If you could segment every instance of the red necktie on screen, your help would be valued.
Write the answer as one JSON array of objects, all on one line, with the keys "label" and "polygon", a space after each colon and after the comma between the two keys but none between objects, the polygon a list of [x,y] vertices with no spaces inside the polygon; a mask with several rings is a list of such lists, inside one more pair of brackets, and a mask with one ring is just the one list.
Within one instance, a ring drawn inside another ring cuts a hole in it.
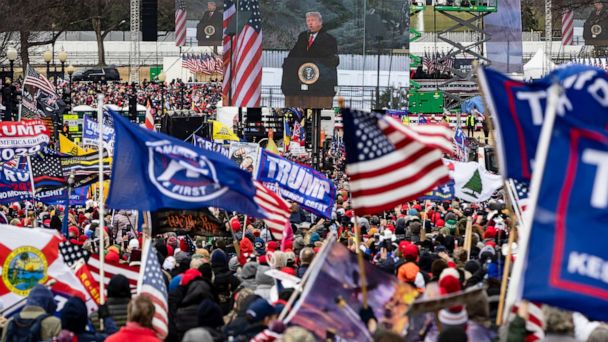
[{"label": "red necktie on screen", "polygon": [[310,34],[307,46],[307,51],[310,48],[313,43],[314,39],[314,35],[312,34]]}]

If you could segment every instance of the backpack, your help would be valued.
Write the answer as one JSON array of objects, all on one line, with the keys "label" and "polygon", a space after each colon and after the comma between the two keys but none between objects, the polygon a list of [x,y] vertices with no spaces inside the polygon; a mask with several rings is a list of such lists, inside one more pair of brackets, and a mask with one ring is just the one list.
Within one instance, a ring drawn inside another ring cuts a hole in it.
[{"label": "backpack", "polygon": [[7,327],[7,337],[6,342],[37,342],[41,341],[41,337],[42,321],[51,315],[46,314],[42,314],[33,319],[25,319],[18,315],[10,321]]}]

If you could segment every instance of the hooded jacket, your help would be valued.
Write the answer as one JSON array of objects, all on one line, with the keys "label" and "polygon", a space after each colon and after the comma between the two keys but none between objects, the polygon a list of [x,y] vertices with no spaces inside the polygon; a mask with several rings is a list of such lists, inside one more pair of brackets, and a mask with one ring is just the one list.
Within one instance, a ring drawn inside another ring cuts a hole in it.
[{"label": "hooded jacket", "polygon": [[[26,300],[26,305],[18,315],[24,319],[34,319],[44,314],[53,315],[57,307],[51,291],[46,287],[40,284],[33,287]],[[41,321],[40,339],[44,341],[50,340],[61,332],[61,322],[57,317],[49,316]],[[2,342],[7,341],[7,328],[5,328],[2,333]],[[10,325],[14,318],[11,318],[7,323],[6,327]]]}]

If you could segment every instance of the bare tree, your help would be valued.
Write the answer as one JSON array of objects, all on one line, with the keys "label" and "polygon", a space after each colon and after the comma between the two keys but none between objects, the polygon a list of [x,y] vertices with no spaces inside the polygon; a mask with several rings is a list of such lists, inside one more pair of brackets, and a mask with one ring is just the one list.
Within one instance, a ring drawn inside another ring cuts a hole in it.
[{"label": "bare tree", "polygon": [[[20,51],[21,62],[23,66],[29,64],[29,49],[36,46],[53,44],[57,39],[69,26],[71,22],[78,18],[79,14],[77,10],[80,6],[83,0],[29,0],[25,1],[8,1],[3,9],[4,13],[9,13],[0,24],[0,32],[11,33],[11,38],[15,38],[13,32],[18,34],[18,47]],[[54,33],[39,33],[44,32],[54,31]]]},{"label": "bare tree", "polygon": [[128,22],[129,16],[129,0],[86,0],[87,5],[86,8],[90,9],[89,16],[92,27],[95,32],[98,49],[98,65],[102,66],[106,65],[105,58],[105,50],[104,41],[108,34],[122,25]]}]

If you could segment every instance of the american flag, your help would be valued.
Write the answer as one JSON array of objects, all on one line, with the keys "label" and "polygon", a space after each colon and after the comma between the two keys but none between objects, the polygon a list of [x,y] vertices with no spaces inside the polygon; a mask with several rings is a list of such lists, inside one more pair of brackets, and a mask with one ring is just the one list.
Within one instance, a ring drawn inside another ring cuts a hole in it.
[{"label": "american flag", "polygon": [[[251,14],[244,26],[242,31],[238,32],[232,39],[229,35],[224,37],[224,64],[226,72],[233,71],[233,75],[224,77],[224,95],[226,103],[230,106],[245,107],[259,107],[261,95],[262,62],[261,58],[262,54],[262,40],[261,15],[258,0],[241,0],[239,3],[239,11],[246,12],[250,12]],[[225,30],[234,16],[234,4],[230,1],[225,1],[224,24]],[[229,79],[232,79],[232,83],[228,84]]]},{"label": "american flag", "polygon": [[152,324],[159,338],[162,340],[168,335],[168,294],[163,275],[155,248],[151,244],[150,240],[146,240],[142,254],[144,258],[140,272],[138,286],[138,293],[149,297],[155,305],[155,312]]},{"label": "american flag", "polygon": [[519,181],[512,178],[510,181],[512,189],[514,190],[515,201],[519,208],[522,213],[527,209],[528,199],[529,183],[525,181]]},{"label": "american flag", "polygon": [[226,103],[229,103],[225,100],[229,99],[229,81],[230,81],[232,72],[231,71],[232,64],[231,63],[231,54],[232,44],[234,37],[228,34],[228,28],[232,19],[236,12],[236,6],[232,0],[224,0],[223,25],[223,67],[225,76],[223,80],[223,96]]},{"label": "american flag", "polygon": [[145,128],[152,131],[155,131],[154,116],[152,112],[152,107],[150,99],[148,99],[147,102],[146,110],[145,123]]},{"label": "american flag", "polygon": [[48,94],[54,96],[52,97],[57,98],[56,90],[53,84],[44,76],[35,71],[36,70],[29,65],[27,67],[27,73],[22,85],[26,85],[32,86]]},{"label": "american flag", "polygon": [[64,241],[59,243],[59,250],[62,256],[65,263],[70,267],[74,264],[81,259],[87,259],[89,255],[88,251],[84,250],[81,246],[75,245],[68,241]]},{"label": "american flag", "polygon": [[346,172],[350,177],[352,207],[363,215],[376,213],[393,208],[397,205],[419,197],[450,180],[448,170],[442,161],[443,153],[452,154],[452,133],[448,128],[438,125],[405,126],[390,116],[346,109],[343,112],[344,134],[347,162]]},{"label": "american flag", "polygon": [[432,73],[432,63],[431,59],[430,59],[427,51],[425,51],[423,59],[423,66],[426,67],[427,71],[429,74]]},{"label": "american flag", "polygon": [[283,239],[283,230],[290,217],[290,205],[279,195],[266,187],[261,183],[257,181],[253,181],[256,188],[256,192],[254,200],[266,213],[267,218],[264,221],[270,230],[274,239],[279,240]]},{"label": "american flag", "polygon": [[[130,266],[123,264],[105,261],[104,264],[104,284],[107,286],[112,277],[117,274],[123,274],[128,280],[132,294],[135,294],[137,290],[137,285],[140,268],[139,266]],[[100,283],[100,262],[99,255],[93,253],[89,258],[87,265],[95,280]]]},{"label": "american flag", "polygon": [[573,41],[573,11],[569,10],[567,10],[563,13],[562,20],[562,24],[561,28],[562,34],[562,45],[572,45]]},{"label": "american flag", "polygon": [[176,46],[184,46],[186,42],[186,30],[187,12],[185,6],[184,0],[176,0],[175,7],[175,26],[176,42]]},{"label": "american flag", "polygon": [[60,158],[56,156],[53,156],[40,154],[35,156],[30,157],[30,165],[35,185],[37,191],[44,189],[52,189],[61,187],[65,185],[65,180],[61,163]]}]

